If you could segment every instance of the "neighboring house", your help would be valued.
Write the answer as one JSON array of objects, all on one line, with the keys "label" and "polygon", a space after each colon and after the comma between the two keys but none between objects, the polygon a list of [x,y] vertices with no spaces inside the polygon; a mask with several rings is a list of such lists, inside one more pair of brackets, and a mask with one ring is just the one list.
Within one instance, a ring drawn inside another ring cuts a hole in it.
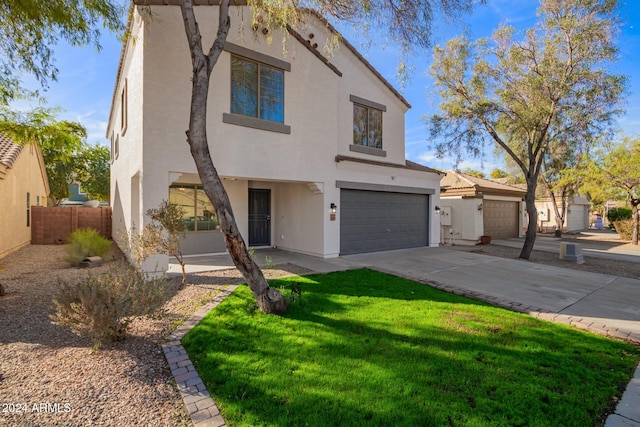
[{"label": "neighboring house", "polygon": [[[273,34],[273,43],[268,44],[262,35],[267,29],[251,29],[249,7],[231,7],[231,28],[225,48],[212,73],[208,108],[208,137],[212,158],[227,190],[240,231],[250,246],[281,248],[322,257],[440,244],[440,226],[433,209],[438,203],[440,173],[405,159],[404,116],[410,105],[344,38],[331,60],[324,57],[321,50],[333,28],[313,13],[309,13],[303,28],[290,31],[283,47],[280,33]],[[166,200],[184,207],[188,232],[182,246],[186,254],[218,253],[226,250],[213,208],[202,189],[185,137],[189,119],[192,67],[180,9],[159,0],[144,1],[150,12],[135,5],[128,25],[131,35],[122,50],[107,133],[112,145],[111,185],[114,237],[124,234],[124,230],[139,229],[148,222],[144,212]],[[211,43],[217,21],[218,6],[200,6],[196,8],[205,46]],[[167,258],[157,257],[152,261],[164,269]]]},{"label": "neighboring house", "polygon": [[[589,228],[589,203],[587,199],[581,196],[573,196],[568,199],[567,209],[563,231],[567,232],[584,230]],[[543,232],[553,232],[557,229],[553,203],[550,198],[541,198],[536,200],[535,204],[538,211],[538,231]],[[558,204],[562,203],[560,197],[556,198]]]},{"label": "neighboring house", "polygon": [[456,244],[475,244],[479,242],[480,236],[487,235],[495,239],[519,237],[525,234],[523,229],[526,225],[524,212],[526,211],[524,200],[527,190],[515,186],[499,183],[491,180],[480,178],[454,171],[447,171],[441,182],[441,234],[443,243]]},{"label": "neighboring house", "polygon": [[13,143],[12,139],[6,135],[0,134],[0,258],[1,258],[31,243],[31,206],[46,206],[47,196],[49,192],[48,181],[41,153],[38,147],[32,144],[21,146]]},{"label": "neighboring house", "polygon": [[67,200],[75,202],[87,202],[89,199],[86,192],[82,192],[81,185],[80,183],[75,182],[68,185],[69,190],[69,196]]}]

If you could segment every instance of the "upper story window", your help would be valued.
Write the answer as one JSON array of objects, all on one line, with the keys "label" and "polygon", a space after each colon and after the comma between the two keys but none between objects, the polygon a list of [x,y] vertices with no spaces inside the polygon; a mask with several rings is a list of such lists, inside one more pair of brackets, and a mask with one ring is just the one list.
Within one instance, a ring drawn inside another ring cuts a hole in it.
[{"label": "upper story window", "polygon": [[382,111],[377,109],[357,104],[354,103],[354,144],[380,149],[382,149]]},{"label": "upper story window", "polygon": [[247,116],[280,123],[284,123],[284,71],[258,62],[256,62],[235,56],[231,56],[231,113]]},{"label": "upper story window", "polygon": [[350,99],[353,103],[353,143],[351,150],[373,155],[386,156],[386,152],[383,151],[383,114],[386,110],[386,106],[375,102],[351,95]]}]

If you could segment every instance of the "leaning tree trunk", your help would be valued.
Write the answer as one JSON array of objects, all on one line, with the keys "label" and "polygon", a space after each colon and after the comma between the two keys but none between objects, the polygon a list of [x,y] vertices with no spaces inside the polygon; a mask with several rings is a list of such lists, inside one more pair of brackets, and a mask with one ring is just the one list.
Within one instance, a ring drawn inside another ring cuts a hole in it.
[{"label": "leaning tree trunk", "polygon": [[528,178],[527,188],[527,192],[525,197],[526,207],[528,215],[528,222],[524,245],[519,256],[519,258],[528,260],[535,244],[536,237],[537,215],[537,210],[535,206],[536,181],[530,182]]},{"label": "leaning tree trunk", "polygon": [[270,288],[260,268],[251,257],[237,226],[228,196],[214,165],[209,150],[206,128],[207,104],[211,73],[223,48],[230,26],[230,20],[228,12],[229,0],[222,0],[219,9],[220,14],[217,35],[209,54],[205,55],[202,49],[201,37],[195,17],[191,0],[184,0],[180,4],[191,53],[193,67],[191,104],[189,128],[187,132],[187,139],[205,192],[211,201],[217,214],[221,230],[225,237],[226,245],[235,265],[244,277],[253,293],[260,309],[264,313],[284,313],[289,306],[286,300],[278,290]]}]

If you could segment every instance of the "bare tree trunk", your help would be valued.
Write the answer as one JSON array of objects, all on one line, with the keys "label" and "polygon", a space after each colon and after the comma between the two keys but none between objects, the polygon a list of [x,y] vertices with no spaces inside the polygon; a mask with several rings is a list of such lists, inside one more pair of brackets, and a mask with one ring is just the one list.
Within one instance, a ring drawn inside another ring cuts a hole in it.
[{"label": "bare tree trunk", "polygon": [[528,178],[527,192],[525,198],[526,207],[529,219],[528,222],[524,245],[519,256],[519,258],[528,260],[535,244],[536,237],[537,215],[537,210],[535,206],[535,197],[537,181],[533,178],[533,182]]},{"label": "bare tree trunk", "polygon": [[565,188],[562,189],[561,196],[561,209],[559,209],[557,200],[553,191],[547,186],[552,202],[552,206],[553,206],[556,225],[556,229],[554,233],[555,237],[561,237],[564,226],[565,221],[567,201],[566,200],[566,192]]},{"label": "bare tree trunk", "polygon": [[183,0],[180,4],[192,58],[193,69],[191,106],[189,128],[187,132],[187,140],[205,191],[216,211],[221,229],[225,237],[226,245],[235,265],[246,280],[254,295],[262,313],[284,313],[289,305],[280,292],[270,288],[260,268],[251,257],[237,226],[228,196],[214,165],[209,150],[206,125],[207,105],[211,73],[223,48],[230,26],[229,9],[229,0],[222,0],[219,9],[220,14],[217,35],[208,55],[202,51],[201,37],[195,17],[191,0]]},{"label": "bare tree trunk", "polygon": [[639,211],[638,206],[640,203],[640,199],[633,199],[632,202],[633,223],[632,238],[632,244],[634,245],[638,245],[638,236],[639,216],[640,212]]}]

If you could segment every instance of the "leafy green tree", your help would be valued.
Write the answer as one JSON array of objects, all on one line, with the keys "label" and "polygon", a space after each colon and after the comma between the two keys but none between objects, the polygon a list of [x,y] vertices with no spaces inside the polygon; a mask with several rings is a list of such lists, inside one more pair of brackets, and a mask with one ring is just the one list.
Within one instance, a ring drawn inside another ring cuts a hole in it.
[{"label": "leafy green tree", "polygon": [[109,148],[98,145],[91,146],[86,143],[87,131],[81,124],[73,122],[56,120],[57,109],[39,108],[26,113],[16,112],[0,106],[0,132],[10,135],[19,144],[35,143],[40,147],[49,182],[50,190],[49,196],[55,205],[62,199],[69,196],[69,184],[73,182],[79,182],[87,191],[91,197],[102,200],[109,200]]},{"label": "leafy green tree", "polygon": [[84,144],[77,157],[79,169],[76,170],[76,180],[80,183],[91,199],[104,200],[109,200],[110,196],[110,152],[109,148],[98,144],[92,145]]},{"label": "leafy green tree", "polygon": [[490,173],[490,178],[495,179],[506,178],[509,176],[507,172],[503,170],[498,168],[494,168]]},{"label": "leafy green tree", "polygon": [[481,171],[475,170],[471,168],[464,168],[466,169],[460,171],[461,173],[475,177],[480,178],[485,178],[485,174]]},{"label": "leafy green tree", "polygon": [[53,48],[59,40],[63,40],[74,46],[91,44],[100,49],[100,28],[106,28],[117,33],[124,28],[123,21],[125,3],[112,0],[92,1],[53,0],[44,2],[35,0],[4,0],[0,9],[0,103],[6,104],[24,91],[20,88],[19,75],[24,72],[31,74],[45,87],[50,80],[56,80],[58,71],[55,65]]},{"label": "leafy green tree", "polygon": [[439,154],[460,153],[464,148],[477,155],[485,141],[493,141],[518,166],[525,178],[527,186],[526,203],[529,222],[520,258],[528,259],[536,240],[537,211],[535,207],[535,194],[545,158],[555,152],[558,145],[592,144],[596,136],[609,129],[618,112],[625,84],[625,77],[609,73],[604,67],[616,58],[617,49],[613,42],[617,24],[617,2],[613,0],[543,0],[538,10],[539,22],[519,39],[513,26],[501,25],[489,40],[470,41],[465,37],[454,38],[443,47],[436,47],[431,73],[441,94],[440,113],[430,118],[432,139],[437,140],[436,149]]},{"label": "leafy green tree", "polygon": [[627,138],[617,144],[610,147],[606,147],[587,159],[583,174],[584,181],[582,185],[584,190],[589,191],[604,192],[613,198],[626,200],[631,205],[633,222],[632,244],[638,245],[638,229],[640,197],[640,136],[632,140]]},{"label": "leafy green tree", "polygon": [[[205,192],[215,207],[221,230],[224,234],[227,248],[236,266],[247,281],[263,313],[280,313],[287,310],[287,302],[277,290],[270,288],[259,267],[251,257],[237,226],[226,191],[223,186],[208,149],[207,126],[207,105],[212,72],[223,49],[231,24],[231,16],[229,12],[229,0],[220,0],[216,37],[209,47],[204,46],[194,11],[192,0],[181,0],[180,5],[193,68],[190,117],[187,138]],[[391,37],[400,44],[404,52],[410,52],[414,46],[425,47],[429,45],[433,15],[437,9],[449,14],[469,11],[475,0],[415,0],[379,1],[311,0],[300,3],[283,0],[264,1],[250,0],[246,3],[253,9],[252,27],[259,24],[265,28],[285,29],[290,26],[295,28],[302,15],[309,12],[299,6],[312,7],[319,15],[352,22],[375,22],[380,27],[387,28]]]}]

